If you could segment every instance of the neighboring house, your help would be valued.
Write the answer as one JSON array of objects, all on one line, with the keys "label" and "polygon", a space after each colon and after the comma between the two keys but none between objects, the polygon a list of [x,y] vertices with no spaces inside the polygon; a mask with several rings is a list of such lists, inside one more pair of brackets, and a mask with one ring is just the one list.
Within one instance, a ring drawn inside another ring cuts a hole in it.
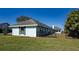
[{"label": "neighboring house", "polygon": [[53,24],[52,29],[56,32],[54,33],[61,34],[61,28],[58,27],[54,25]]},{"label": "neighboring house", "polygon": [[36,20],[32,19],[28,20],[25,21],[21,22],[20,22],[14,25],[9,26],[11,29],[12,27],[12,35],[19,36],[25,36],[34,37],[46,35],[53,33],[53,31],[51,27],[47,26],[47,25],[40,22]]}]

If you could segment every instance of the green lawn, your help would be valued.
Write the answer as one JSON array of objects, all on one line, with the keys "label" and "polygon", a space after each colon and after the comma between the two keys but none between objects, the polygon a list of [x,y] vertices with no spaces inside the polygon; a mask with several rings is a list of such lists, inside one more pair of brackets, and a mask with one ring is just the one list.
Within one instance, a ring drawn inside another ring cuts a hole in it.
[{"label": "green lawn", "polygon": [[51,38],[45,37],[41,37],[33,38],[25,37],[11,36],[5,36],[1,35],[0,38],[0,51],[74,51],[72,50],[78,51],[79,49],[79,40],[77,39],[58,39],[50,37]]}]

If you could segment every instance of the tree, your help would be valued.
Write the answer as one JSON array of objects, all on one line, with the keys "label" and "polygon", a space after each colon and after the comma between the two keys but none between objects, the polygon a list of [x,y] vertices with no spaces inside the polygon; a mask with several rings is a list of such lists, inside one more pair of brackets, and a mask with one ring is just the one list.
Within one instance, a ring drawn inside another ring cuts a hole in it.
[{"label": "tree", "polygon": [[25,21],[31,19],[31,17],[23,16],[21,16],[17,18],[16,21],[19,22]]},{"label": "tree", "polygon": [[66,22],[65,21],[64,32],[69,36],[79,38],[79,10],[75,10],[73,11],[69,14]]},{"label": "tree", "polygon": [[8,34],[8,28],[4,28],[3,30],[3,34],[6,35]]},{"label": "tree", "polygon": [[10,30],[8,26],[11,24],[6,23],[2,23],[2,30],[4,35],[7,35],[9,31]]}]

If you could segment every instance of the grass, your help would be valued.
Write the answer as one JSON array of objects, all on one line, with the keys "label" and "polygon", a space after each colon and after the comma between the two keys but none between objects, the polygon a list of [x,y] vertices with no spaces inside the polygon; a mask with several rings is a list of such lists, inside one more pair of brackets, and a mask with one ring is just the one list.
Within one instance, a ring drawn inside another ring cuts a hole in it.
[{"label": "grass", "polygon": [[5,36],[1,35],[0,38],[0,51],[79,51],[79,40],[77,39],[63,39],[59,38],[61,39],[50,37],[40,37],[34,38],[26,37],[12,36]]}]

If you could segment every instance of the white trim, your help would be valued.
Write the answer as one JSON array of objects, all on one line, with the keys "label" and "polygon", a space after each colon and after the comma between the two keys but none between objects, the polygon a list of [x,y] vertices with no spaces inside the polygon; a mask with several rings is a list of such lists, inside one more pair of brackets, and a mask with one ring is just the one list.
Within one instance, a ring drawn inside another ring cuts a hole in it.
[{"label": "white trim", "polygon": [[38,26],[38,24],[32,24],[28,25],[13,25],[8,27],[19,27],[30,26]]}]

